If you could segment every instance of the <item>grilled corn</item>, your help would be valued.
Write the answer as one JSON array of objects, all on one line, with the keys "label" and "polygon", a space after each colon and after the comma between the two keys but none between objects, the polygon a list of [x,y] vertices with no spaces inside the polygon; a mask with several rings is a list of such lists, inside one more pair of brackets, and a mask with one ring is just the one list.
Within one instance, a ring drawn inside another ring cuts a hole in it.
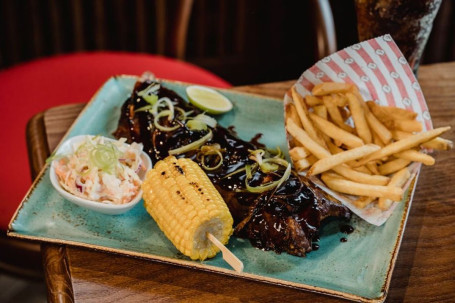
[{"label": "grilled corn", "polygon": [[154,168],[148,172],[145,180],[142,185],[145,208],[168,238],[180,252],[194,260],[214,257],[219,250],[207,237],[207,233],[211,233],[223,244],[227,243],[232,232],[233,219],[224,201],[207,176],[197,164],[189,159],[183,158],[177,159],[170,155],[165,159],[157,162]]}]

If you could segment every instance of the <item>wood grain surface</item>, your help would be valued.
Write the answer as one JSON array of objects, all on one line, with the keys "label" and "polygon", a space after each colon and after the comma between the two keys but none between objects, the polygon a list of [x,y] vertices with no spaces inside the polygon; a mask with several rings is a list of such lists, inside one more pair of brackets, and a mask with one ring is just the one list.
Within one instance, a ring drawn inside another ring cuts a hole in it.
[{"label": "wood grain surface", "polygon": [[47,289],[47,297],[49,302],[62,302],[69,303],[74,302],[74,298],[72,286],[71,276],[69,271],[69,267],[67,259],[66,248],[65,246],[51,244],[47,244],[42,247],[43,264],[45,264],[44,270]]},{"label": "wood grain surface", "polygon": [[[205,302],[209,301],[216,302],[338,302],[339,299],[283,287],[165,264],[73,247],[68,247],[51,252],[58,253],[58,257],[45,257],[45,263],[48,287],[55,290],[60,287],[68,292],[68,298],[74,295],[75,302]],[[455,188],[454,184],[455,164],[455,151],[435,152],[436,162],[435,166],[423,167],[421,172],[389,290],[386,302],[454,302],[455,290]],[[455,141],[455,62],[420,67],[419,74],[419,81],[429,106],[433,121],[435,127],[446,125],[452,126],[452,130],[444,137]],[[54,108],[45,112],[43,117],[48,145],[48,150],[52,150],[68,128],[83,106],[79,104]],[[238,87],[233,89],[281,98],[294,81]],[[68,287],[61,283],[61,274],[66,275],[72,287]],[[43,157],[38,149],[34,149],[32,157],[38,159]],[[59,260],[68,266],[56,266],[49,260]],[[50,301],[65,302],[66,296],[58,298],[50,297]],[[39,135],[32,132],[27,134],[30,138]]]}]

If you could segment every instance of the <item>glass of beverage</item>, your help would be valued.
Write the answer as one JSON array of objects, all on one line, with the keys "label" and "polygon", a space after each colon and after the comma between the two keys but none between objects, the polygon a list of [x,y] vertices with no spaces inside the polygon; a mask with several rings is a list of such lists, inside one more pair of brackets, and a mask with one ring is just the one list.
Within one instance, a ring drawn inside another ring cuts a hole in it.
[{"label": "glass of beverage", "polygon": [[358,25],[359,40],[362,41],[386,34],[390,34],[397,44],[413,70],[416,75],[421,57],[431,31],[434,19],[439,9],[442,0],[355,0]]}]

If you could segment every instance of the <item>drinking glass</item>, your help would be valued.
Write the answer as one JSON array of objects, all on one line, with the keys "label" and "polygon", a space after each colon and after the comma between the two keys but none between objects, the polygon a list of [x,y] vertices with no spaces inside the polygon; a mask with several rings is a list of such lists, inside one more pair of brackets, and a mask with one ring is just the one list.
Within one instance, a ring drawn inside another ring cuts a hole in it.
[{"label": "drinking glass", "polygon": [[416,75],[419,66],[419,62],[431,31],[434,19],[439,9],[442,0],[355,0],[358,25],[358,31],[360,42],[386,34],[390,34],[397,44]]}]

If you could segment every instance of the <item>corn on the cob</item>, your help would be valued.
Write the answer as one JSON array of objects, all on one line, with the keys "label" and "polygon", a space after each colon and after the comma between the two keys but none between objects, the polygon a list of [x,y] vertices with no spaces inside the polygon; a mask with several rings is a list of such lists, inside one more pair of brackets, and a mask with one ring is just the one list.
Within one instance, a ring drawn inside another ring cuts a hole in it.
[{"label": "corn on the cob", "polygon": [[207,233],[211,233],[223,244],[227,243],[232,232],[233,219],[223,199],[202,169],[192,160],[183,158],[177,159],[172,156],[156,163],[155,167],[148,172],[145,180],[142,185],[145,208],[157,223],[160,228],[180,252],[194,260],[198,259],[202,260],[215,256],[219,250],[207,237]]}]

